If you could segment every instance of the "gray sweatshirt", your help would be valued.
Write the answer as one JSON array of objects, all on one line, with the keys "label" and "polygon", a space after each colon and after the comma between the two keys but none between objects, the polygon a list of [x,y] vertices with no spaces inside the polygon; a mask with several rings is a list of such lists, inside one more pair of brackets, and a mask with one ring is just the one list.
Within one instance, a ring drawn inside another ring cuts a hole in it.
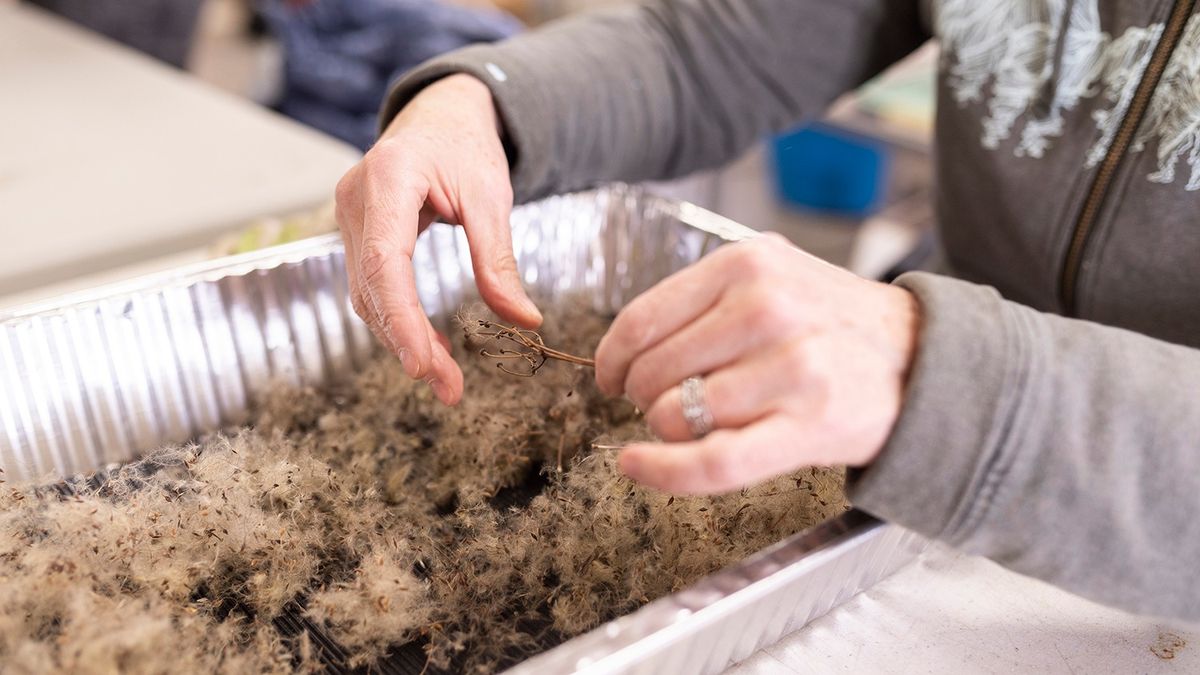
[{"label": "gray sweatshirt", "polygon": [[561,22],[504,43],[461,50],[424,65],[397,84],[383,112],[387,121],[425,85],[450,73],[471,72],[491,87],[510,139],[513,185],[519,201],[612,180],[660,179],[723,163],[764,134],[818,115],[830,102],[935,35],[941,42],[936,151],[941,238],[954,276],[913,273],[896,281],[920,298],[925,319],[901,417],[885,450],[849,487],[852,500],[867,511],[1091,598],[1142,613],[1200,621],[1200,592],[1195,585],[1200,546],[1200,218],[1200,29],[1191,0],[660,0]]}]

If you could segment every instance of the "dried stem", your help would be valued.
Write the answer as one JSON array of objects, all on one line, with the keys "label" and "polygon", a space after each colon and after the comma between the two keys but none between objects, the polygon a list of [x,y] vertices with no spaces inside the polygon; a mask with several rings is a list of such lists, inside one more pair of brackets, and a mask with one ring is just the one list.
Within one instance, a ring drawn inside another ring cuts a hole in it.
[{"label": "dried stem", "polygon": [[[595,368],[595,360],[569,354],[546,346],[540,334],[535,331],[508,326],[487,320],[476,320],[477,327],[463,326],[470,336],[496,341],[499,345],[494,352],[485,347],[480,350],[480,355],[499,360],[497,367],[506,373],[523,377],[532,377],[549,360],[556,360],[582,366]],[[509,361],[524,362],[528,367],[528,371],[512,369],[507,366]]]}]

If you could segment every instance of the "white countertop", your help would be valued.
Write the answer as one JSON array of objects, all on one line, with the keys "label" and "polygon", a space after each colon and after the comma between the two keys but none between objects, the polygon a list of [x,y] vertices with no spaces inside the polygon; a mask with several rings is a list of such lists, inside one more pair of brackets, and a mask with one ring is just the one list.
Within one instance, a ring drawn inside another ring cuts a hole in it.
[{"label": "white countertop", "polygon": [[28,290],[47,286],[55,292],[67,289],[66,280],[90,274],[87,284],[97,283],[97,273],[136,262],[140,273],[166,267],[203,255],[198,250],[224,232],[260,215],[294,212],[328,200],[339,177],[359,156],[355,149],[258,106],[211,87],[190,76],[28,6],[0,4],[0,190],[0,295],[25,300],[46,295]]},{"label": "white countertop", "polygon": [[1074,596],[1052,586],[1015,574],[987,560],[958,553],[936,545],[915,562],[821,618],[728,670],[727,675],[855,673],[1200,673],[1200,634],[1194,627],[1130,615]]}]

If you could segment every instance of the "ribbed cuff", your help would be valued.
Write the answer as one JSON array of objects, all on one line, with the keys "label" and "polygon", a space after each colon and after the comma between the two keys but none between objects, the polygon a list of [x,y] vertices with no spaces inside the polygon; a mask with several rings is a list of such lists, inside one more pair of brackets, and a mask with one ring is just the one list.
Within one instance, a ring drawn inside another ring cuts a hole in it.
[{"label": "ribbed cuff", "polygon": [[888,443],[873,464],[849,478],[848,497],[857,506],[881,518],[952,543],[967,534],[975,513],[984,505],[977,503],[981,494],[986,498],[989,468],[1004,449],[1011,411],[1020,392],[1025,353],[1020,332],[1005,303],[994,289],[919,271],[901,276],[895,283],[915,294],[922,308],[922,328],[903,407]]}]

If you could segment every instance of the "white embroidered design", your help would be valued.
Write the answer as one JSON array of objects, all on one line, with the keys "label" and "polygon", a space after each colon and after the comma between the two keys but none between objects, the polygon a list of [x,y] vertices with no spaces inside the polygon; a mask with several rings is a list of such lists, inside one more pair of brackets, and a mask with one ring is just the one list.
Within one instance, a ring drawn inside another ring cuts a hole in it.
[{"label": "white embroidered design", "polygon": [[[1086,156],[1086,165],[1089,169],[1099,163],[1104,157],[1128,108],[1163,29],[1162,24],[1154,24],[1145,28],[1130,28],[1122,36],[1111,42],[1101,55],[1097,76],[1103,96],[1114,103],[1111,108],[1095,110],[1092,115],[1102,135],[1089,150]],[[1086,0],[1093,3],[1097,0]]]},{"label": "white embroidered design", "polygon": [[[942,0],[935,4],[935,24],[942,46],[947,83],[958,104],[982,102],[986,105],[981,143],[992,150],[1018,132],[1015,155],[1041,158],[1064,129],[1064,114],[1073,110],[1081,99],[1095,97],[1104,102],[1091,116],[1100,135],[1084,156],[1085,166],[1094,167],[1106,154],[1162,32],[1162,24],[1130,28],[1115,39],[1100,28],[1099,0]],[[1150,140],[1158,140],[1158,170],[1148,177],[1158,183],[1173,183],[1177,162],[1186,160],[1191,171],[1186,190],[1200,190],[1200,17],[1192,17],[1168,65],[1130,151],[1141,152]],[[1054,61],[1059,37],[1065,40],[1056,74]],[[1053,76],[1053,92],[1045,91]],[[1041,96],[1051,96],[1039,106]]]},{"label": "white embroidered design", "polygon": [[1166,184],[1174,183],[1176,164],[1182,159],[1190,166],[1190,176],[1185,188],[1190,191],[1200,190],[1200,14],[1189,20],[1172,59],[1165,70],[1145,118],[1142,123],[1132,149],[1141,152],[1148,141],[1157,138],[1158,170],[1149,176],[1150,181]]}]

